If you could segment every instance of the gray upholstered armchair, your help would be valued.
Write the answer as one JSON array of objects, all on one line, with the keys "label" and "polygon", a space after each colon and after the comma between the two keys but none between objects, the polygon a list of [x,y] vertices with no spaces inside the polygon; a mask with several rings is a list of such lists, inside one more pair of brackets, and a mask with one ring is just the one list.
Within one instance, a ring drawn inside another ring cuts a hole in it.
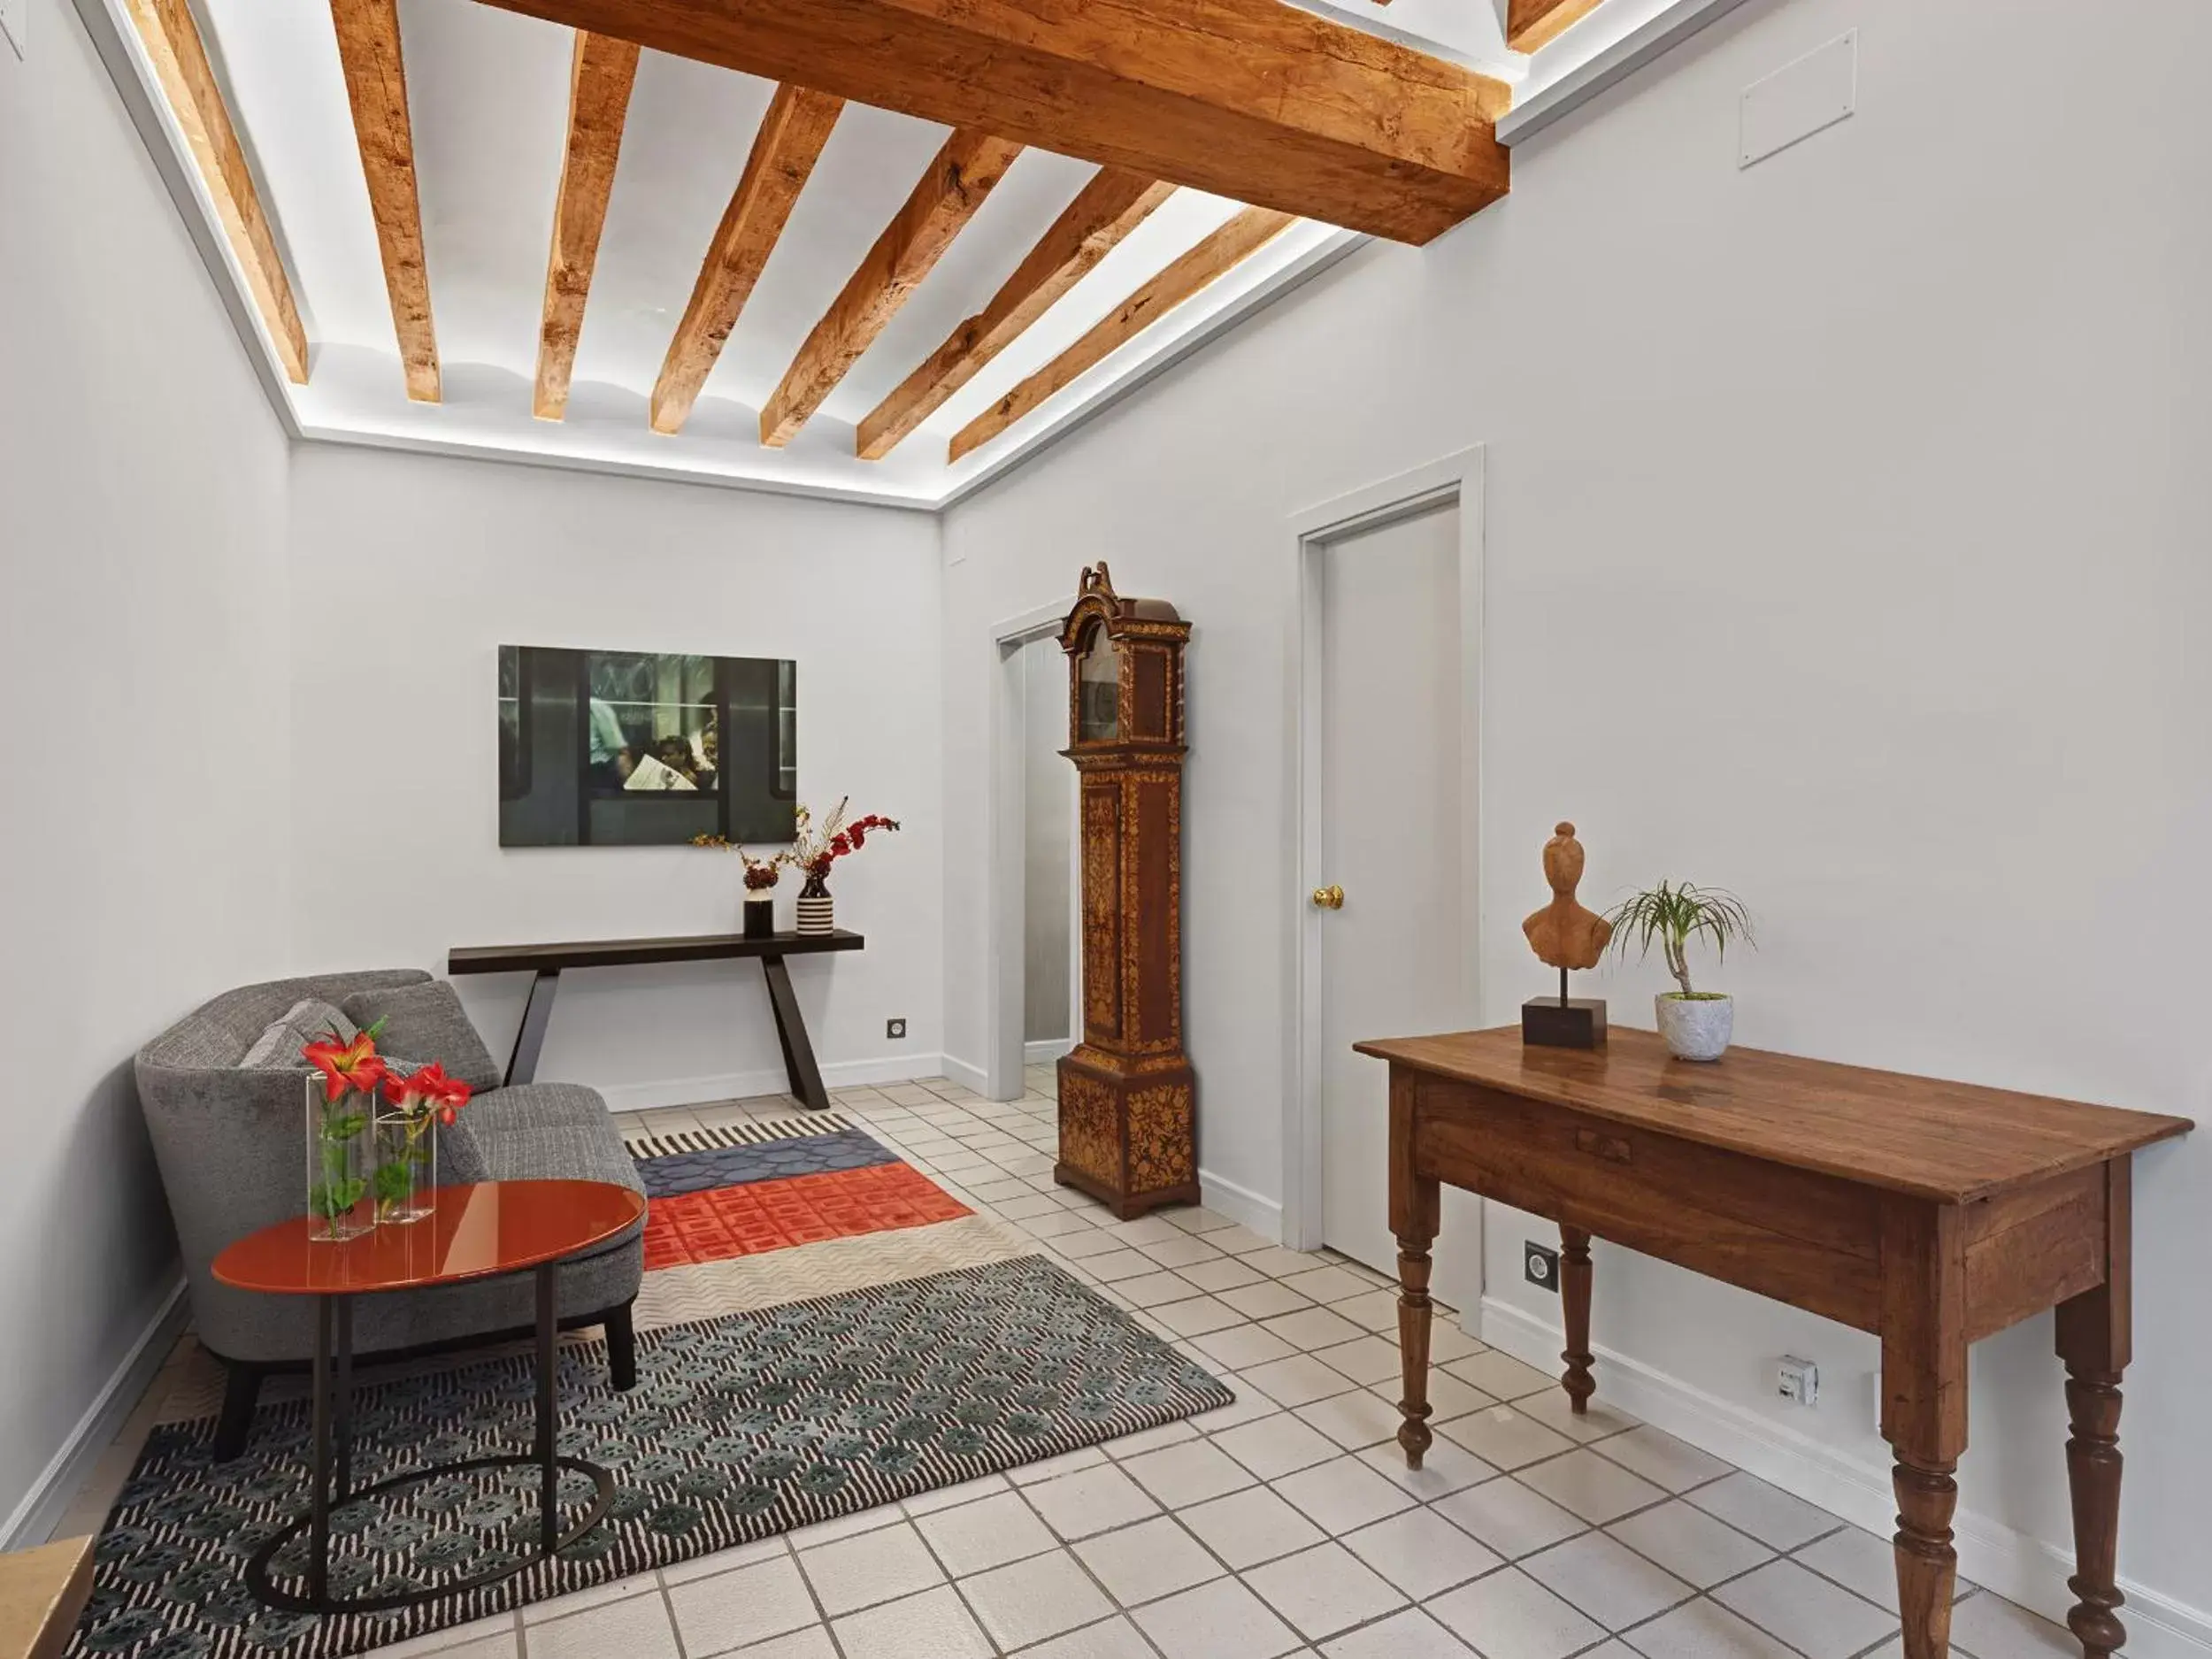
[{"label": "gray upholstered armchair", "polygon": [[[211,1279],[212,1260],[230,1242],[304,1209],[304,1065],[241,1065],[263,1033],[305,999],[331,1003],[434,986],[429,974],[406,970],[324,976],[245,987],[219,995],[141,1049],[135,1063],[140,1097],[181,1247],[198,1339],[229,1371],[216,1455],[232,1457],[243,1447],[261,1379],[268,1371],[303,1369],[313,1352],[313,1310],[306,1299],[265,1296],[226,1287]],[[600,1095],[580,1085],[534,1084],[480,1092],[455,1124],[439,1130],[439,1179],[444,1183],[498,1179],[588,1179],[643,1187]],[[528,1333],[534,1317],[531,1279],[527,1276],[363,1298],[356,1314],[355,1348],[365,1363]],[[641,1228],[560,1270],[558,1307],[563,1328],[604,1325],[615,1387],[628,1388],[635,1377],[630,1308],[642,1277]],[[451,1045],[474,1048],[476,1068],[499,1072],[453,1003]],[[445,1060],[457,1075],[468,1075],[464,1056],[442,1052],[405,1057]]]}]

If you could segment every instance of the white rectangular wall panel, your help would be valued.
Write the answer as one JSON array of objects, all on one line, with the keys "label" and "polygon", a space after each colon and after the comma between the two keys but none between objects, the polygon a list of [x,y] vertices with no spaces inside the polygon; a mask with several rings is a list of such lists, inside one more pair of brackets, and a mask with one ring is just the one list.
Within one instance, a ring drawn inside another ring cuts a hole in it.
[{"label": "white rectangular wall panel", "polygon": [[1850,116],[1855,111],[1857,36],[1855,29],[1747,88],[1741,95],[1740,115],[1740,166],[1747,168]]}]

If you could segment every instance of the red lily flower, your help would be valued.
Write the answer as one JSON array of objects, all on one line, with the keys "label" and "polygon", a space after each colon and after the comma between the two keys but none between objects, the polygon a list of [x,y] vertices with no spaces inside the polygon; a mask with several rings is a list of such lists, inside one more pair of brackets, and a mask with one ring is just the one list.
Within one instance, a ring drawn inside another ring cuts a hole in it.
[{"label": "red lily flower", "polygon": [[425,1093],[421,1070],[410,1073],[403,1073],[388,1069],[381,1086],[384,1100],[409,1113],[422,1098]]},{"label": "red lily flower", "polygon": [[335,1102],[350,1089],[373,1094],[387,1074],[386,1062],[377,1055],[374,1036],[364,1031],[349,1042],[342,1042],[333,1034],[304,1046],[302,1057],[323,1074],[326,1102]]},{"label": "red lily flower", "polygon": [[425,1080],[423,1094],[435,1104],[441,1122],[449,1125],[454,1122],[458,1110],[466,1104],[472,1095],[472,1087],[465,1080],[446,1074],[442,1065],[434,1063],[417,1076]]}]

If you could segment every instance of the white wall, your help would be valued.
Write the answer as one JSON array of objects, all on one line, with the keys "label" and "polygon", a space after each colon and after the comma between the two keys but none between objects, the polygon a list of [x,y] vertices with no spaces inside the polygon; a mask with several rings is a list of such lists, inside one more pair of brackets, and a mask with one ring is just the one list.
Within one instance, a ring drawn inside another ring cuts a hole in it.
[{"label": "white wall", "polygon": [[1071,901],[1075,786],[1074,767],[1060,752],[1067,743],[1068,673],[1065,657],[1056,637],[1030,641],[1020,650],[1024,690],[1023,730],[1025,884],[1024,888],[1024,1036],[1027,1042],[1071,1041],[1072,917]]},{"label": "white wall", "polygon": [[[1290,513],[1475,442],[1488,446],[1483,1014],[1500,1024],[1541,979],[1516,925],[1543,897],[1538,849],[1556,818],[1581,825],[1597,898],[1666,873],[1736,887],[1763,921],[1763,950],[1728,965],[1745,1043],[2212,1118],[2202,950],[2212,901],[2195,872],[2212,833],[2212,559],[2206,470],[2212,372],[2212,156],[2196,112],[2212,7],[2120,0],[2099,12],[2098,40],[2124,43],[2124,73],[2088,104],[2081,11],[2053,0],[1798,0],[1748,6],[1639,80],[1516,152],[1512,197],[1425,250],[1371,248],[951,514],[946,540],[948,1048],[979,1058],[984,1028],[982,810],[990,620],[1071,594],[1082,563],[1106,557],[1122,591],[1169,597],[1193,620],[1186,870],[1188,1025],[1208,1175],[1279,1196],[1286,995],[1276,959],[1297,894],[1285,833]],[[2128,1386],[2123,1573],[2147,1588],[2131,1624],[2212,1604],[2212,1425],[2200,1403],[2212,1358],[2212,1131],[2138,1163],[2136,1364]],[[1788,1350],[1816,1357],[1832,1378],[1827,1404],[1787,1424],[1878,1490],[1889,1460],[1871,1432],[1871,1340],[1609,1250],[1598,1276],[1599,1337],[1730,1413],[1765,1414],[1763,1362]],[[2047,1316],[1978,1348],[1964,1503],[2033,1540],[2067,1539],[2060,1381]],[[1851,27],[1862,31],[1858,116],[1747,173],[1733,165],[1740,88]],[[1553,1320],[1556,1304],[1513,1283],[1525,1222],[1496,1211],[1492,1294]],[[1647,1024],[1655,966],[1597,977],[1621,1024]],[[2059,1567],[2016,1548],[2006,1589],[2062,1609]],[[2005,1551],[1970,1536],[1969,1571]]]},{"label": "white wall", "polygon": [[209,994],[287,966],[288,715],[283,507],[285,444],[208,277],[73,11],[58,0],[27,0],[28,61],[0,45],[0,653],[11,710],[0,726],[0,769],[9,780],[0,825],[0,1122],[7,1153],[0,1204],[0,1328],[12,1334],[0,1373],[0,1538],[54,1458],[147,1330],[176,1282],[173,1242],[128,1072],[134,1048]]},{"label": "white wall", "polygon": [[[868,936],[864,952],[793,964],[794,982],[830,1084],[937,1071],[941,1024],[938,542],[935,520],[887,510],[420,456],[303,445],[295,454],[291,521],[295,596],[298,955],[311,966],[441,965],[449,947],[737,929],[741,891],[734,859],[688,848],[502,849],[496,843],[495,650],[517,643],[793,657],[798,664],[800,795],[824,805],[849,792],[856,811],[882,811],[906,825],[837,867],[838,921]],[[537,1074],[600,1086],[617,1108],[678,1103],[785,1087],[766,996],[754,963],[595,971],[565,975]],[[503,1056],[520,1018],[526,978],[459,981],[478,1025]],[[325,756],[360,755],[374,781],[366,799],[311,786]],[[788,926],[798,881],[788,873],[776,897]],[[910,1020],[904,1042],[884,1038],[890,1017]]]}]

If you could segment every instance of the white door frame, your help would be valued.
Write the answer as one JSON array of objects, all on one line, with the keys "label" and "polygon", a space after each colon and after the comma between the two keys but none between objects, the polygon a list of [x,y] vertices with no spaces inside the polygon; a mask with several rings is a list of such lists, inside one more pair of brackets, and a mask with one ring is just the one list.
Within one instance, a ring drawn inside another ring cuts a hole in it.
[{"label": "white door frame", "polygon": [[1025,1091],[1025,846],[1024,790],[1025,702],[1021,649],[1038,639],[1057,635],[1068,609],[1064,603],[1041,606],[999,622],[990,630],[995,660],[991,692],[990,757],[987,825],[987,1020],[984,1094],[992,1100],[1018,1100]]},{"label": "white door frame", "polygon": [[1291,801],[1290,859],[1297,884],[1289,906],[1284,1150],[1283,1244],[1293,1250],[1316,1249],[1324,1242],[1319,988],[1312,966],[1320,916],[1309,899],[1314,887],[1334,881],[1356,888],[1359,872],[1322,869],[1320,841],[1323,606],[1319,560],[1329,543],[1450,504],[1458,507],[1462,695],[1461,999],[1473,1025],[1480,1018],[1480,773],[1483,698],[1484,449],[1478,445],[1296,513],[1288,522],[1295,587],[1288,656]]}]

